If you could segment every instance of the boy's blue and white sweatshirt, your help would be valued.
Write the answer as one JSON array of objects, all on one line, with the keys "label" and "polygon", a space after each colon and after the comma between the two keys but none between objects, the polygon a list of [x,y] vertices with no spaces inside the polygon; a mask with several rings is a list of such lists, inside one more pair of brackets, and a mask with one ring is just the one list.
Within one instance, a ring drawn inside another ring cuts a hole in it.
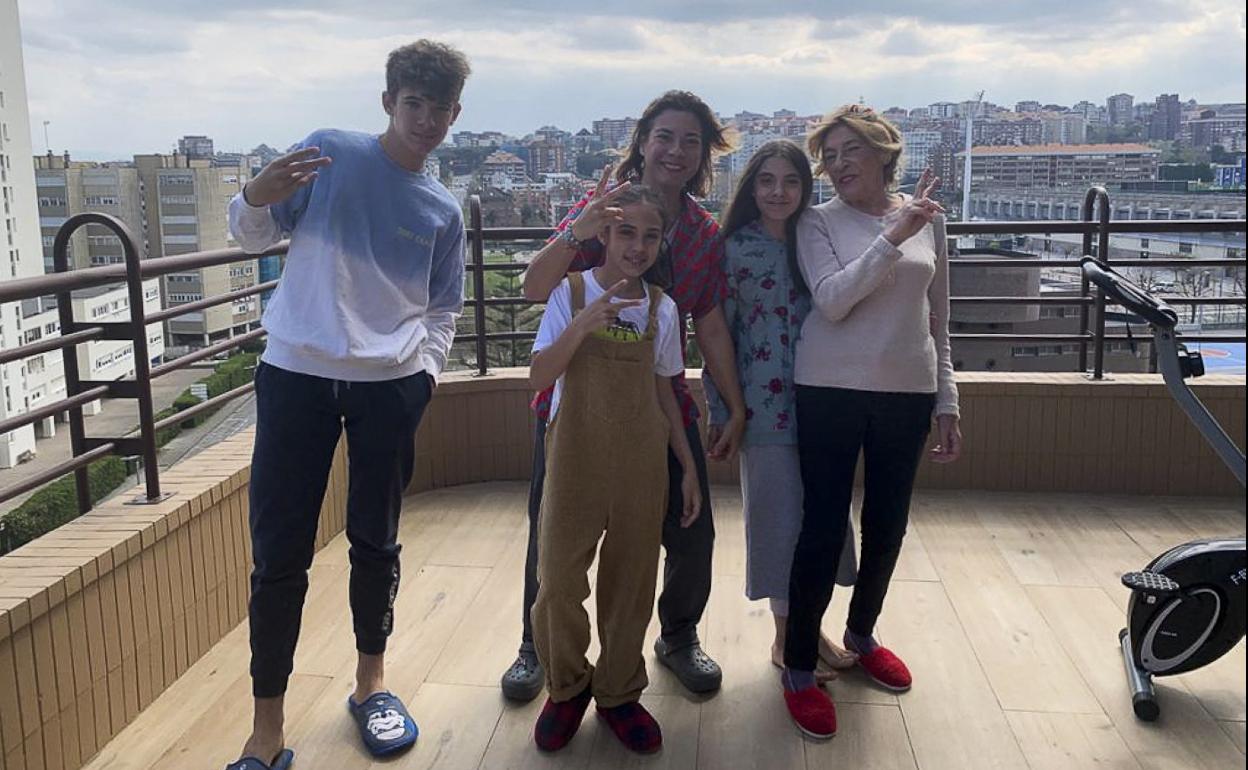
[{"label": "boy's blue and white sweatshirt", "polygon": [[259,253],[289,234],[291,240],[281,280],[262,317],[269,341],[262,360],[283,369],[341,381],[381,381],[401,378],[423,371],[436,378],[444,368],[463,304],[464,232],[461,208],[450,192],[428,173],[404,170],[384,153],[377,135],[323,129],[310,135],[298,147],[315,146],[333,162],[319,170],[317,179],[283,202],[263,207],[250,206],[239,192],[229,203],[229,225],[232,236],[247,253]]}]

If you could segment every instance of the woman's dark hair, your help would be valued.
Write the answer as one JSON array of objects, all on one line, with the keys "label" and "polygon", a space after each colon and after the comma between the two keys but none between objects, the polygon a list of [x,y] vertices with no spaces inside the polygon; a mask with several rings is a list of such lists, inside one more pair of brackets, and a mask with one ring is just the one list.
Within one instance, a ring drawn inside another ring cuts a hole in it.
[{"label": "woman's dark hair", "polygon": [[701,98],[688,91],[671,90],[652,101],[646,108],[636,125],[625,157],[616,170],[616,178],[620,181],[636,181],[641,179],[644,165],[641,147],[648,139],[655,120],[662,113],[670,110],[691,113],[701,126],[702,151],[698,171],[686,185],[684,192],[701,198],[709,193],[713,178],[712,159],[713,155],[730,151],[733,147],[728,131],[719,121],[715,114]]},{"label": "woman's dark hair", "polygon": [[801,185],[801,198],[797,209],[785,223],[788,264],[794,285],[801,294],[808,295],[809,291],[797,262],[796,226],[799,219],[810,203],[813,190],[813,176],[808,158],[799,146],[789,140],[773,140],[762,145],[750,159],[740,178],[732,199],[723,218],[720,230],[722,237],[726,240],[743,227],[759,219],[761,215],[755,196],[756,180],[765,162],[772,158],[779,158],[789,162],[798,174]]}]

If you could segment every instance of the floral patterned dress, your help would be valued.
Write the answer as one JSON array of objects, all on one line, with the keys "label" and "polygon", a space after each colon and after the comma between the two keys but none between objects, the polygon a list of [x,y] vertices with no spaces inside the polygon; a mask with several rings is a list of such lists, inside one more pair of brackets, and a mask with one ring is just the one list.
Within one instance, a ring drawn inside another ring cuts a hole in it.
[{"label": "floral patterned dress", "polygon": [[[725,242],[724,270],[728,289],[723,309],[735,350],[737,371],[745,402],[747,423],[739,460],[746,535],[746,596],[751,599],[771,599],[774,613],[786,616],[791,565],[803,517],[801,472],[797,444],[794,373],[795,352],[802,323],[811,307],[807,294],[799,292],[789,265],[786,246],[754,222],[733,233]],[[838,564],[837,583],[848,586],[856,580],[855,538],[850,524]],[[712,424],[725,424],[730,413],[705,369],[702,377]]]},{"label": "floral patterned dress", "polygon": [[[723,310],[735,350],[738,375],[746,406],[747,425],[744,445],[796,444],[794,373],[795,350],[802,322],[810,308],[809,297],[799,293],[789,267],[786,245],[772,236],[756,221],[733,233],[725,242],[724,270],[728,289]],[[728,419],[728,408],[704,372],[711,423],[722,424]]]}]

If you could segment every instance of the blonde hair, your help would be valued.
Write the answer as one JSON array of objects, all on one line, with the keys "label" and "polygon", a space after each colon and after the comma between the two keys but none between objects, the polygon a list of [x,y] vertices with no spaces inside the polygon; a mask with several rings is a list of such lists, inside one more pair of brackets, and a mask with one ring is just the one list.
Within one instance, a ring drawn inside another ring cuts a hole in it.
[{"label": "blonde hair", "polygon": [[844,126],[852,131],[876,151],[888,156],[884,168],[884,180],[886,187],[892,188],[896,183],[903,150],[902,136],[896,126],[870,108],[860,105],[852,104],[840,107],[827,115],[810,133],[807,142],[809,154],[816,162],[815,173],[822,176],[826,171],[823,159],[823,146],[828,133],[839,126]]}]

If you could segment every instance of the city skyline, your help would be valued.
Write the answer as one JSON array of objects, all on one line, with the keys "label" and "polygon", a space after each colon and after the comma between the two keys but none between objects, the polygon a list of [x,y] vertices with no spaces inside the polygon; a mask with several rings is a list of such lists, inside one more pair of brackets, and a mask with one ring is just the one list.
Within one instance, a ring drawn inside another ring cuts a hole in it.
[{"label": "city skyline", "polygon": [[1076,12],[1007,2],[977,9],[973,3],[949,3],[937,10],[906,0],[876,2],[870,11],[839,9],[835,20],[813,15],[826,3],[786,3],[789,16],[764,15],[748,3],[719,3],[701,12],[696,2],[676,8],[649,2],[635,3],[631,17],[614,8],[574,14],[531,0],[491,12],[488,3],[472,2],[424,10],[421,19],[400,2],[372,4],[367,18],[338,0],[225,2],[206,8],[127,0],[101,15],[84,0],[50,0],[21,6],[33,145],[43,152],[46,120],[51,150],[98,161],[169,149],[179,135],[213,135],[219,149],[239,152],[262,142],[284,147],[322,125],[376,131],[385,127],[379,99],[385,53],[421,34],[452,42],[467,51],[476,69],[464,94],[465,112],[453,130],[495,130],[520,136],[549,123],[574,132],[603,117],[636,116],[651,97],[670,86],[693,89],[725,116],[744,110],[767,113],[784,108],[811,115],[860,98],[880,109],[968,99],[981,87],[1001,106],[1025,100],[1071,105],[1084,99],[1102,105],[1109,95],[1125,91],[1144,101],[1166,92],[1208,103],[1245,101],[1243,6],[1222,0],[1177,4],[1163,0],[1086,2]]}]

